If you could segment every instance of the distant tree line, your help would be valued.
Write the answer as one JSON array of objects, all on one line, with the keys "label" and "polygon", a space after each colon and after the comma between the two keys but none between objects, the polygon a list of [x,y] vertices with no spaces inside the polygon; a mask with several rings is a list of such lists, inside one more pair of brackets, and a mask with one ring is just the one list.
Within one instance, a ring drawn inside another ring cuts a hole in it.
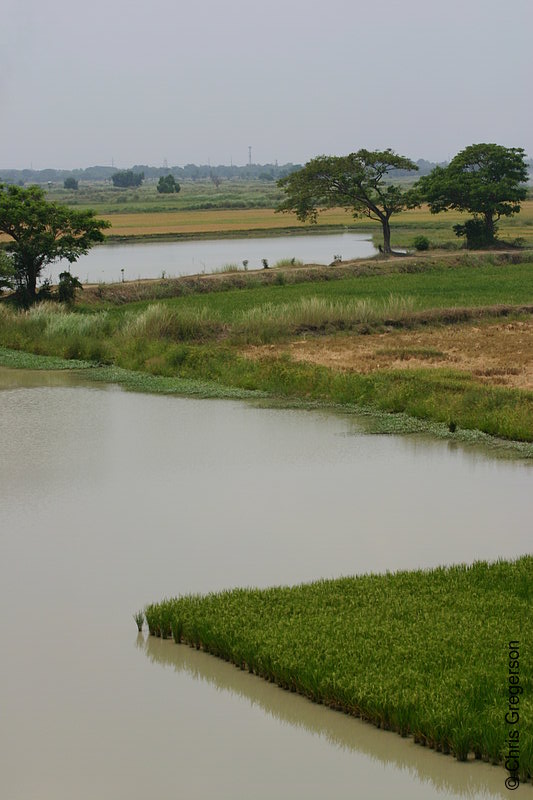
[{"label": "distant tree line", "polygon": [[46,169],[42,170],[25,170],[0,169],[0,181],[9,184],[34,184],[61,183],[70,178],[75,180],[91,182],[112,181],[114,176],[123,172],[144,173],[145,180],[155,182],[161,177],[165,177],[170,174],[177,180],[210,180],[214,182],[234,178],[245,180],[262,180],[275,181],[297,169],[302,168],[300,164],[287,163],[283,165],[271,164],[255,164],[242,166],[232,165],[204,165],[188,164],[184,166],[156,167],[140,164],[135,165],[129,170],[119,170],[113,167],[101,166],[90,167],[85,169],[65,170]]},{"label": "distant tree line", "polygon": [[[85,169],[65,170],[46,169],[42,170],[25,170],[0,169],[0,181],[9,184],[32,184],[63,183],[70,178],[79,181],[88,181],[92,182],[109,181],[118,173],[125,172],[144,173],[144,180],[155,182],[161,177],[171,175],[177,180],[225,180],[233,178],[247,180],[276,181],[302,168],[302,164],[294,164],[290,162],[282,165],[274,164],[256,164],[240,166],[234,165],[204,165],[188,164],[184,166],[156,167],[145,165],[135,165],[129,170],[119,170],[115,167],[103,166],[93,166]],[[448,162],[431,162],[424,159],[420,159],[414,162],[419,176],[429,175],[437,166],[446,167]],[[411,170],[398,169],[390,171],[389,178],[405,177],[411,175]],[[533,159],[526,161],[530,176],[533,174]]]},{"label": "distant tree line", "polygon": [[[204,165],[188,164],[184,166],[156,167],[141,164],[135,165],[129,170],[120,170],[114,167],[102,166],[93,166],[85,169],[65,170],[46,169],[40,170],[25,170],[0,169],[0,181],[9,184],[30,184],[63,183],[70,179],[79,183],[85,181],[89,182],[112,181],[113,177],[123,172],[144,173],[144,180],[157,182],[160,177],[165,177],[170,174],[176,181],[191,180],[211,180],[216,186],[216,181],[231,179],[276,181],[300,169],[303,165],[290,163],[280,165],[276,164],[228,165]],[[437,166],[445,166],[422,159],[415,162],[418,168],[418,174],[422,176],[428,174]],[[410,175],[410,171],[398,169],[391,172],[391,177],[402,177]],[[533,160],[529,165],[533,169]],[[72,184],[65,188],[74,188]]]}]

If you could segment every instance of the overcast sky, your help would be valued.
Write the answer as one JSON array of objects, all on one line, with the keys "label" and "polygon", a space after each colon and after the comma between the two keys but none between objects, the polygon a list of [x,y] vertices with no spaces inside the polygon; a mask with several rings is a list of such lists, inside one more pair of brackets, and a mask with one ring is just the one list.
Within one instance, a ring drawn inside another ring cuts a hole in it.
[{"label": "overcast sky", "polygon": [[3,24],[0,33],[0,168],[70,168],[109,163],[118,166],[200,163],[246,163],[250,144],[253,162],[304,162],[317,154],[341,154],[360,149],[391,148],[414,159],[447,160],[469,143],[489,142],[522,147],[533,157],[532,46],[533,0],[380,0],[332,0],[314,4],[306,0],[195,0],[151,0],[142,3],[129,0],[3,0]]}]

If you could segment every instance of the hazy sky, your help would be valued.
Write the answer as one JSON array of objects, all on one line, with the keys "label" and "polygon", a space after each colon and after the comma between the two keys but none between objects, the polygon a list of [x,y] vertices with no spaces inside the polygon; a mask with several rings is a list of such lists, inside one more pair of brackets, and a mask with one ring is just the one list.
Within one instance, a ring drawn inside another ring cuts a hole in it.
[{"label": "hazy sky", "polygon": [[119,166],[200,163],[246,163],[250,144],[253,162],[303,162],[318,154],[343,154],[360,148],[381,149],[388,147],[413,158],[445,160],[470,143],[489,142],[522,147],[533,157],[532,47],[533,7],[532,0],[380,0],[331,0],[319,3],[300,0],[195,0],[151,0],[142,3],[129,0],[2,0],[4,23],[0,32],[0,168],[69,168],[114,163]]}]

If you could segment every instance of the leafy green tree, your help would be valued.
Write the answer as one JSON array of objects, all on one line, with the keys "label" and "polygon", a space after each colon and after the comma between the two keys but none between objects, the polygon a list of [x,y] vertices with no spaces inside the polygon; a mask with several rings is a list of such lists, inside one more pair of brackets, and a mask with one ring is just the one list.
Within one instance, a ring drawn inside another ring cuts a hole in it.
[{"label": "leafy green tree", "polygon": [[181,188],[179,183],[177,182],[172,174],[168,174],[167,176],[160,176],[157,186],[157,191],[160,193],[178,193]]},{"label": "leafy green tree", "polygon": [[79,186],[78,180],[76,178],[72,177],[68,177],[64,180],[64,184],[63,184],[65,189],[74,190],[78,190]]},{"label": "leafy green tree", "polygon": [[381,224],[383,232],[383,252],[391,253],[390,217],[404,209],[419,205],[412,193],[403,191],[400,187],[387,181],[387,177],[395,170],[417,171],[418,167],[409,159],[399,155],[388,149],[384,151],[370,151],[362,149],[343,157],[321,156],[314,158],[301,169],[281,178],[277,184],[286,191],[287,199],[278,207],[278,211],[296,213],[298,220],[316,222],[319,210],[334,207],[342,207],[351,211],[354,217],[366,217]]},{"label": "leafy green tree", "polygon": [[496,238],[498,220],[503,216],[510,216],[520,211],[520,202],[526,198],[527,192],[525,184],[528,178],[528,171],[523,148],[508,148],[495,144],[480,143],[468,146],[454,157],[448,166],[435,168],[430,174],[421,178],[416,185],[420,198],[428,203],[432,214],[452,209],[469,212],[475,216],[464,224],[453,226],[457,236],[467,236],[467,246],[480,246],[493,244]]},{"label": "leafy green tree", "polygon": [[126,170],[124,171],[119,171],[112,175],[112,182],[115,187],[124,188],[137,187],[141,185],[144,179],[144,172],[138,173],[134,172],[131,170]]},{"label": "leafy green tree", "polygon": [[0,249],[0,293],[5,289],[14,289],[15,273],[12,256],[2,249]]},{"label": "leafy green tree", "polygon": [[109,227],[109,223],[101,219],[96,219],[94,211],[75,211],[64,205],[48,202],[41,187],[31,186],[27,189],[16,186],[0,184],[0,232],[8,235],[11,239],[6,248],[13,260],[17,293],[21,302],[26,305],[33,303],[37,296],[37,281],[46,265],[60,259],[65,259],[72,263],[89,250],[95,243],[104,240],[102,230]]}]

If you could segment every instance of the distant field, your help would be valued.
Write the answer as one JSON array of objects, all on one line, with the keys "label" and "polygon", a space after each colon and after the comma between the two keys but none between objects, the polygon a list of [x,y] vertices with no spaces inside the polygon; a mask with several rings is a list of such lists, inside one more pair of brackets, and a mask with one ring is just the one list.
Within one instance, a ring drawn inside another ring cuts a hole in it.
[{"label": "distant field", "polygon": [[100,213],[136,213],[196,210],[215,208],[238,208],[275,207],[284,195],[274,181],[242,180],[224,180],[218,188],[209,180],[182,182],[180,193],[158,194],[155,183],[149,183],[140,187],[124,189],[116,188],[110,184],[99,183],[89,184],[81,183],[78,191],[66,190],[61,187],[52,187],[48,192],[49,199],[80,208],[97,208]]},{"label": "distant field", "polygon": [[[174,234],[179,235],[243,231],[266,230],[292,228],[310,228],[305,224],[300,222],[292,215],[279,214],[269,208],[257,208],[255,209],[224,209],[174,212],[158,212],[102,215],[110,222],[112,227],[107,231],[107,236],[133,236]],[[341,209],[326,211],[321,217],[319,223],[321,227],[326,226],[353,225],[354,219]],[[370,228],[367,221],[366,230]]]},{"label": "distant field", "polygon": [[[249,209],[216,209],[193,211],[156,212],[102,215],[112,223],[107,236],[161,236],[165,235],[188,236],[207,234],[277,230],[291,228],[312,230],[329,226],[346,226],[375,234],[376,241],[381,241],[381,226],[366,219],[355,219],[342,209],[327,210],[319,216],[318,226],[310,226],[299,222],[294,215],[280,214],[269,208]],[[455,212],[449,212],[433,216],[426,207],[404,212],[392,218],[392,241],[398,246],[409,246],[416,235],[425,234],[435,246],[452,241],[460,245],[452,230],[453,225],[469,216]],[[533,199],[524,202],[520,213],[513,218],[500,221],[500,238],[505,241],[520,237],[533,244]]]},{"label": "distant field", "polygon": [[[107,238],[193,238],[205,236],[253,235],[299,230],[325,231],[327,227],[348,226],[356,230],[373,234],[375,245],[381,241],[381,226],[365,218],[356,219],[342,209],[333,209],[320,214],[317,226],[309,226],[299,222],[293,214],[278,214],[273,211],[285,195],[273,181],[224,180],[218,189],[208,180],[183,182],[179,194],[158,194],[154,183],[149,183],[137,188],[119,189],[104,183],[81,183],[78,192],[54,186],[46,194],[51,201],[63,203],[80,210],[90,208],[111,223],[111,227],[106,233]],[[452,230],[453,225],[468,216],[453,212],[432,215],[426,207],[392,216],[392,242],[396,247],[411,247],[416,235],[426,235],[433,246],[460,247],[461,243]],[[529,245],[533,245],[533,198],[524,202],[520,214],[500,222],[500,238],[506,242],[522,237]]]}]

